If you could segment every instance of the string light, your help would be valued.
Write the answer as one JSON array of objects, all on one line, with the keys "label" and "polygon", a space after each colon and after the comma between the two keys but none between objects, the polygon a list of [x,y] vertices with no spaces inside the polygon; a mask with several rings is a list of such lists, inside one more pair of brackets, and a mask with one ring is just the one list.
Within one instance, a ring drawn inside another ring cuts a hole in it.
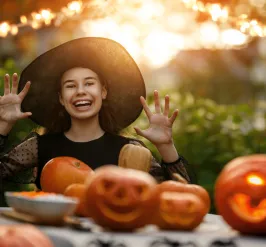
[{"label": "string light", "polygon": [[223,6],[219,4],[215,3],[215,4],[206,3],[206,4],[200,1],[194,0],[181,0],[187,8],[191,9],[195,11],[203,13],[208,14],[213,21],[219,23],[230,23],[235,26],[238,30],[247,35],[254,37],[265,37],[266,35],[266,25],[265,25],[257,20],[253,19],[249,19],[247,15],[244,14],[239,16],[230,16],[229,10],[227,6]]},{"label": "string light", "polygon": [[[80,0],[77,1],[71,1],[57,13],[54,12],[49,9],[43,9],[38,12],[33,12],[28,16],[24,15],[20,16],[20,23],[16,24],[10,24],[6,21],[0,23],[0,37],[5,37],[9,34],[13,35],[17,35],[19,33],[19,29],[26,26],[30,26],[34,29],[38,29],[43,26],[47,26],[53,24],[58,27],[64,21],[82,13],[85,9],[90,7],[95,4],[101,5],[101,8],[103,8],[107,1],[103,0],[92,0],[84,3]],[[249,19],[247,15],[233,16],[230,15],[228,6],[223,6],[217,3],[213,4],[209,3],[204,3],[200,1],[196,0],[180,0],[187,8],[197,12],[205,13],[205,14],[209,15],[212,20],[217,23],[230,23],[234,26],[241,32],[246,35],[253,37],[259,36],[260,37],[266,37],[266,25],[254,19]],[[119,4],[124,1],[117,1],[117,4]],[[148,10],[145,16],[147,17],[149,13]],[[163,9],[158,9],[158,11],[163,11]]]},{"label": "string light", "polygon": [[42,26],[46,26],[51,25],[54,20],[55,25],[58,26],[64,21],[81,13],[88,5],[82,3],[82,1],[73,1],[68,3],[66,7],[63,7],[59,13],[52,12],[50,9],[42,9],[38,12],[32,12],[29,16],[25,16],[25,15],[20,16],[20,23],[16,24],[9,24],[7,21],[0,23],[0,37],[6,37],[9,33],[12,35],[17,35],[19,31],[19,29],[23,27],[28,26],[32,27],[34,29],[38,29],[42,27]]}]

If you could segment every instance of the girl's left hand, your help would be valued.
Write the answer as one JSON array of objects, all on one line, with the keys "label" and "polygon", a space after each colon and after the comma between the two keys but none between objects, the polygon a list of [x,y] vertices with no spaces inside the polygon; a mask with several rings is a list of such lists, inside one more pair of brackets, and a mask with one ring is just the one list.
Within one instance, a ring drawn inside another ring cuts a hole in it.
[{"label": "girl's left hand", "polygon": [[144,97],[141,96],[140,100],[143,106],[145,112],[149,120],[149,128],[145,130],[142,130],[137,127],[133,127],[138,135],[142,136],[147,139],[156,146],[158,146],[164,144],[171,144],[173,143],[172,134],[172,126],[178,114],[178,110],[175,110],[171,117],[170,118],[168,117],[169,113],[169,97],[167,94],[165,97],[165,105],[163,113],[161,111],[160,101],[159,98],[159,94],[157,90],[154,91],[155,113],[152,113],[149,108]]}]

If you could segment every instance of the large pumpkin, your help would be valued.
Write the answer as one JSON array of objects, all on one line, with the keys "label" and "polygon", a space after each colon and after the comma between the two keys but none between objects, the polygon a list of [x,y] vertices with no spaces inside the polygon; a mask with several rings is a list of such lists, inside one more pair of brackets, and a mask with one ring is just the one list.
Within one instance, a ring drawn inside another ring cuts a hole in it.
[{"label": "large pumpkin", "polygon": [[85,188],[86,190],[85,184],[70,184],[66,189],[64,193],[65,196],[74,197],[78,199],[79,199],[79,203],[75,211],[75,214],[79,216],[87,217],[91,217],[90,216],[86,209],[86,206],[84,202]]},{"label": "large pumpkin", "polygon": [[157,192],[158,200],[156,214],[153,218],[152,223],[156,224],[159,228],[163,229],[186,230],[191,230],[197,227],[202,221],[204,217],[208,212],[210,208],[210,198],[208,192],[202,187],[198,185],[192,184],[188,184],[183,180],[179,180],[183,182],[171,181],[167,181],[163,182],[157,186]]},{"label": "large pumpkin", "polygon": [[114,230],[119,230],[126,231],[135,229],[143,226],[147,224],[152,216],[152,213],[154,209],[154,204],[156,181],[152,176],[145,172],[132,169],[127,169],[112,165],[106,165],[95,170],[94,176],[91,176],[87,182],[87,187],[85,197],[85,204],[95,222],[104,227]]},{"label": "large pumpkin", "polygon": [[74,183],[80,183],[80,184],[84,183],[88,176],[94,173],[92,169],[88,165],[77,159],[72,157],[63,156],[61,157],[57,157],[52,159],[46,163],[42,171],[40,181],[41,187],[43,191],[47,192],[51,192],[63,194],[66,188],[70,185]]},{"label": "large pumpkin", "polygon": [[0,226],[0,247],[50,247],[54,247],[54,246],[50,239],[38,229],[35,227],[31,225],[26,224],[22,224],[20,225],[19,225]]},{"label": "large pumpkin", "polygon": [[124,145],[120,152],[118,162],[118,166],[125,168],[129,168],[143,171],[148,172],[150,169],[152,157],[150,150],[142,146],[138,146],[133,144],[127,144],[125,145]]},{"label": "large pumpkin", "polygon": [[238,157],[229,162],[224,168],[218,177],[215,186],[215,203],[218,212],[231,227],[243,233],[252,234],[266,234],[266,155],[262,154],[255,154],[253,155]]}]

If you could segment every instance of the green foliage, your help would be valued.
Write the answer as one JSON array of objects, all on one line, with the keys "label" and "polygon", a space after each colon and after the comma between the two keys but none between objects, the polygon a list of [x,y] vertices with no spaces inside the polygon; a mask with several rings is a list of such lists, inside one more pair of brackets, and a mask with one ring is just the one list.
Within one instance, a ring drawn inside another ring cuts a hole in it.
[{"label": "green foliage", "polygon": [[[167,90],[167,92],[160,92],[161,96],[166,94],[170,94],[170,109],[172,113],[176,108],[180,109],[179,115],[175,122],[173,129],[173,136],[176,147],[179,153],[185,157],[195,172],[199,184],[207,189],[212,199],[212,205],[211,212],[215,214],[215,206],[213,202],[213,198],[215,181],[220,172],[226,163],[236,157],[257,153],[266,153],[265,135],[265,131],[257,130],[254,126],[254,118],[255,120],[254,110],[246,105],[219,105],[213,101],[208,99],[197,99],[191,94],[180,94],[174,90]],[[148,122],[144,111],[134,125],[144,129],[148,128]],[[157,149],[145,139],[141,139],[151,150],[156,157],[160,158]],[[147,99],[151,109],[154,109],[153,100],[153,96],[149,95]],[[133,124],[128,131],[134,133]],[[164,100],[162,97],[162,106],[164,106]],[[262,120],[266,121],[265,116]]]}]

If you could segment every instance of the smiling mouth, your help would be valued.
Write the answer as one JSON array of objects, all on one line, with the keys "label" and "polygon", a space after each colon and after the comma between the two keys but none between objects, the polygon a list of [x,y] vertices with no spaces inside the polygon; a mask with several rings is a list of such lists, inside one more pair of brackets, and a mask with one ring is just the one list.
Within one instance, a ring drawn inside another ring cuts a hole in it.
[{"label": "smiling mouth", "polygon": [[190,215],[186,215],[185,213],[181,215],[182,216],[176,214],[172,214],[162,211],[160,211],[160,214],[163,219],[168,223],[173,225],[176,224],[185,226],[189,225],[193,222],[195,217],[194,217]]},{"label": "smiling mouth", "polygon": [[135,220],[141,216],[142,212],[140,209],[137,209],[122,213],[120,213],[116,212],[108,207],[108,206],[101,202],[99,202],[97,206],[101,209],[101,211],[104,215],[107,218],[112,220],[121,222],[126,223],[131,222]]},{"label": "smiling mouth", "polygon": [[266,199],[260,200],[257,204],[256,206],[252,206],[252,200],[249,195],[242,194],[238,193],[240,194],[236,194],[230,198],[229,203],[233,211],[237,216],[246,221],[256,223],[263,221],[266,219]]},{"label": "smiling mouth", "polygon": [[73,104],[74,106],[80,108],[78,107],[91,106],[92,105],[92,101],[88,100],[81,100],[83,101],[78,101]]}]

